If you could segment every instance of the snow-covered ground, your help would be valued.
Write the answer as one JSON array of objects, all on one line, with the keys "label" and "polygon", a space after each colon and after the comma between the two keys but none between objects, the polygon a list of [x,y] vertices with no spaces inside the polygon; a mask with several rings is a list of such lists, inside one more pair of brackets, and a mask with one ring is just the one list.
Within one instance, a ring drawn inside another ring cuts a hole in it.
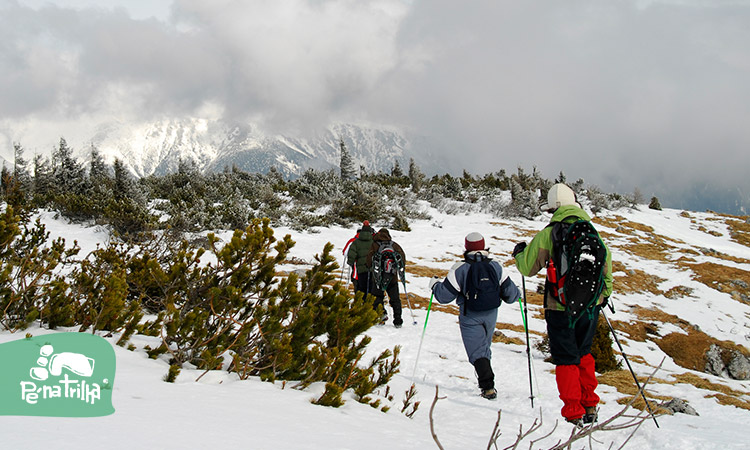
[{"label": "snow-covered ground", "polygon": [[[142,350],[131,351],[114,345],[117,367],[113,396],[114,414],[98,418],[0,417],[0,449],[200,449],[204,448],[293,449],[392,449],[437,448],[430,433],[429,409],[438,386],[441,398],[433,412],[435,432],[446,449],[486,449],[493,426],[501,409],[499,449],[513,443],[521,424],[525,429],[541,415],[544,422],[539,436],[551,430],[559,419],[556,431],[533,448],[547,448],[568,437],[572,426],[561,421],[552,365],[543,361],[544,357],[533,345],[540,337],[532,333],[532,354],[534,373],[534,409],[530,404],[526,345],[493,343],[493,365],[499,397],[491,402],[479,397],[474,372],[465,355],[455,315],[433,310],[425,327],[426,309],[404,305],[404,327],[375,326],[366,333],[372,337],[367,360],[386,348],[401,345],[401,370],[390,383],[391,408],[386,414],[345,395],[346,405],[336,409],[310,404],[324,387],[315,385],[305,392],[253,379],[242,381],[225,372],[213,372],[196,381],[198,371],[183,370],[174,385],[161,380],[169,368],[165,360],[150,360]],[[748,449],[750,411],[720,404],[706,392],[686,384],[650,384],[650,392],[685,399],[701,416],[678,415],[658,417],[660,429],[651,420],[645,421],[626,447],[645,449]],[[746,335],[750,334],[750,307],[697,282],[667,264],[645,260],[617,250],[617,242],[626,242],[626,235],[602,226],[611,236],[614,258],[666,280],[664,290],[675,284],[695,288],[691,298],[675,300],[643,294],[619,294],[615,285],[616,320],[630,320],[629,306],[647,303],[686,320],[715,337],[747,345]],[[433,219],[410,223],[412,232],[390,232],[406,251],[408,263],[447,271],[463,250],[464,235],[474,230],[482,233],[495,258],[505,264],[516,241],[531,239],[522,230],[539,230],[547,224],[545,216],[533,221],[503,221],[479,214],[451,216],[428,210]],[[750,249],[731,241],[725,229],[707,213],[691,213],[692,218],[723,237],[699,231],[690,219],[673,210],[655,210],[606,212],[653,227],[655,234],[671,237],[686,246],[711,248],[739,258],[750,259]],[[327,241],[335,244],[337,256],[354,232],[353,228],[316,229],[312,234],[277,228],[276,237],[290,234],[297,244],[290,253],[293,257],[312,262]],[[83,255],[108,238],[103,229],[74,226],[45,213],[42,218],[52,235],[78,241]],[[641,356],[649,365],[658,365],[664,355],[655,344],[623,340],[626,353]],[[628,438],[629,430],[594,434],[595,441],[580,441],[573,447],[617,448]],[[602,399],[600,417],[610,417],[623,407],[615,401],[623,396],[610,386],[600,385],[598,391]],[[421,406],[411,419],[400,412],[404,394],[414,382]],[[523,324],[519,305],[502,305],[498,321],[519,325]],[[428,298],[427,279],[407,272],[409,293]],[[0,332],[0,344],[24,337],[26,331],[38,336],[51,331],[34,328],[14,334]],[[700,374],[741,392],[750,393],[750,382],[727,380]],[[690,372],[667,359],[657,377],[669,379],[669,374]],[[544,322],[530,313],[530,330],[544,333]],[[638,375],[649,375],[653,368],[631,361]],[[137,335],[131,341],[140,349],[154,339]],[[520,288],[521,278],[513,266],[506,267]],[[526,279],[527,291],[535,290],[539,279]],[[504,330],[505,335],[525,339],[524,333]],[[301,267],[291,265],[282,269],[295,270]]]}]

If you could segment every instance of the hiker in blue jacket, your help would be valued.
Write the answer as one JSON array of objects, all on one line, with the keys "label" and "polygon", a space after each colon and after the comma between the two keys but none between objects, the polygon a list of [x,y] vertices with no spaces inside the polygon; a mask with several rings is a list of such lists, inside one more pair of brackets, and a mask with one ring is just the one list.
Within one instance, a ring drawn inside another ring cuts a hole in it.
[{"label": "hiker in blue jacket", "polygon": [[[480,233],[472,232],[465,237],[464,261],[454,265],[442,282],[436,277],[432,278],[429,284],[430,289],[439,303],[446,304],[455,300],[459,306],[459,325],[463,343],[469,360],[475,369],[482,397],[489,399],[496,399],[497,392],[494,386],[494,373],[491,367],[491,345],[497,319],[498,309],[502,301],[509,303],[515,303],[521,296],[519,289],[507,275],[500,264],[490,259],[489,250],[485,248],[484,238]],[[467,300],[470,281],[476,278],[468,273],[473,264],[482,264],[493,272],[491,278],[495,286],[490,286],[489,294],[491,298],[488,303],[477,305],[475,301]]]}]

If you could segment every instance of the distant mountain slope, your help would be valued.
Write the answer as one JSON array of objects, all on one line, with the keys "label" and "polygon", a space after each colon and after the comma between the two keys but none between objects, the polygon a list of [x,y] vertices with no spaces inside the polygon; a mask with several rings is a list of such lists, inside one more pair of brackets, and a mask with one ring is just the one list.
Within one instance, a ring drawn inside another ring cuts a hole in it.
[{"label": "distant mountain slope", "polygon": [[358,170],[361,165],[369,171],[389,171],[397,160],[405,169],[411,158],[427,173],[448,172],[450,162],[434,157],[439,148],[425,137],[414,136],[407,132],[393,129],[347,124],[335,124],[304,138],[266,134],[252,125],[195,119],[165,120],[140,127],[133,127],[115,123],[101,126],[91,141],[110,163],[117,157],[137,176],[158,175],[175,171],[181,161],[195,163],[199,169],[207,171],[220,171],[227,167],[234,167],[249,172],[266,172],[273,166],[286,176],[298,176],[309,168],[324,170],[338,168],[340,159],[339,142],[342,138],[353,159]]}]

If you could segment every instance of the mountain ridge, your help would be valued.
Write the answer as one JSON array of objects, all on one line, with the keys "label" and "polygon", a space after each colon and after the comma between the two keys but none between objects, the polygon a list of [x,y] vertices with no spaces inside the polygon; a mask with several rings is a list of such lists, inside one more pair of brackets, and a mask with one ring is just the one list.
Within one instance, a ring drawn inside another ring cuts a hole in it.
[{"label": "mountain ridge", "polygon": [[[356,168],[364,167],[367,171],[390,171],[396,162],[403,166],[412,159],[425,171],[431,173],[446,172],[451,164],[433,156],[440,147],[428,138],[395,128],[339,123],[317,130],[304,137],[266,133],[255,125],[225,122],[224,120],[192,119],[166,119],[138,126],[130,126],[119,123],[110,123],[99,126],[91,142],[109,164],[119,158],[135,176],[161,175],[176,171],[180,163],[191,162],[201,171],[216,172],[233,167],[246,172],[267,172],[272,166],[287,177],[297,177],[309,169],[323,170],[338,169],[340,158],[340,141],[342,140],[353,159]],[[89,149],[79,149],[79,157],[88,158]]]}]

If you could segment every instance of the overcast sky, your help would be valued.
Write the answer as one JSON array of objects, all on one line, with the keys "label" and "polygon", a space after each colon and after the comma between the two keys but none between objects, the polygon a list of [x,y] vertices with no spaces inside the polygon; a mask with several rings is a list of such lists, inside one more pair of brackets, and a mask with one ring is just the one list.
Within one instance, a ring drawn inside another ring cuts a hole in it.
[{"label": "overcast sky", "polygon": [[259,123],[271,132],[302,133],[333,121],[360,122],[407,127],[444,143],[447,150],[460,155],[471,173],[536,166],[549,178],[564,170],[570,179],[580,177],[607,190],[630,192],[638,185],[647,196],[697,180],[750,189],[750,1],[512,0],[459,1],[451,0],[120,0],[0,0],[0,155],[11,158],[11,143],[19,140],[29,152],[48,149],[62,136],[83,142],[92,125],[104,121],[146,121],[166,117],[222,117]]}]

